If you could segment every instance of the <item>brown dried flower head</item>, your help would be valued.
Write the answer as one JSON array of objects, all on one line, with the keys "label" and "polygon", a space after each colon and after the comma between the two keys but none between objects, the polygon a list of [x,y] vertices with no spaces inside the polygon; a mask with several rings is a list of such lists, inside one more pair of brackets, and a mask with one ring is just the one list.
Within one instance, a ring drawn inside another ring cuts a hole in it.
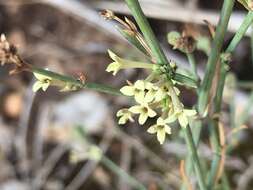
[{"label": "brown dried flower head", "polygon": [[14,69],[10,71],[10,74],[13,74],[21,72],[30,68],[30,66],[23,61],[18,54],[18,51],[15,45],[9,43],[6,38],[4,34],[1,34],[0,41],[0,62],[2,66],[6,64],[12,64],[14,65]]},{"label": "brown dried flower head", "polygon": [[110,10],[104,10],[100,12],[100,14],[104,19],[109,20],[116,18],[115,17],[114,13]]}]

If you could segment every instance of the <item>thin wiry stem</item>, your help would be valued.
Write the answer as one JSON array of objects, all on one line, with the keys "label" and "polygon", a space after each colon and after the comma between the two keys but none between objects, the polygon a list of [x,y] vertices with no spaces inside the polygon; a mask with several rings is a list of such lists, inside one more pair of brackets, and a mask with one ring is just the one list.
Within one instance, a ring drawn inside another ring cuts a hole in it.
[{"label": "thin wiry stem", "polygon": [[54,72],[39,68],[35,67],[31,67],[31,72],[37,73],[54,79],[57,80],[75,85],[85,89],[89,89],[97,91],[114,95],[122,95],[122,93],[118,90],[112,87],[106,85],[94,83],[87,82],[83,83],[80,81],[72,77],[56,73],[57,72]]},{"label": "thin wiry stem", "polygon": [[[158,64],[164,64],[168,63],[168,61],[157,40],[151,28],[149,23],[142,10],[138,1],[139,0],[126,0],[126,2],[132,13],[140,29],[143,34],[145,39],[151,50],[153,55],[155,58]],[[169,68],[172,73],[172,70],[169,66]]]},{"label": "thin wiry stem", "polygon": [[193,53],[188,53],[186,54],[188,59],[188,60],[191,67],[192,72],[193,76],[196,81],[199,81],[199,78],[197,70],[196,61],[194,56]]},{"label": "thin wiry stem", "polygon": [[220,54],[224,39],[226,31],[227,31],[228,22],[231,15],[234,4],[234,0],[225,0],[223,4],[219,22],[217,27],[212,45],[212,47],[210,55],[208,59],[208,61],[204,78],[200,89],[200,93],[198,101],[198,109],[200,114],[202,114],[205,112],[212,84],[215,73],[216,66],[220,57]]},{"label": "thin wiry stem", "polygon": [[[208,185],[208,189],[212,189],[212,187],[215,182],[215,181],[219,167],[219,164],[221,160],[221,146],[219,142],[219,132],[218,130],[219,120],[217,119],[213,121],[212,131],[213,129],[213,131],[211,139],[214,146],[215,152],[215,156],[211,165],[211,169],[210,174]],[[251,25],[253,21],[253,12],[249,11],[243,22],[235,35],[226,50],[226,53],[230,53],[234,51],[236,47],[239,43],[243,37],[247,30]],[[218,114],[221,110],[222,98],[226,75],[227,71],[226,67],[227,67],[226,62],[222,62],[220,74],[220,78],[217,89],[216,97],[214,100],[215,108],[214,112]]]}]

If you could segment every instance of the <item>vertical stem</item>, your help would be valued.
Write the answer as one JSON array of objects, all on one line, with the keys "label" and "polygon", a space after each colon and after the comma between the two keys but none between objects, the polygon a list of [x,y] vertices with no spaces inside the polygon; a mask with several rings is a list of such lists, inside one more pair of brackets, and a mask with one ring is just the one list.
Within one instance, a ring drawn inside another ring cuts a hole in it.
[{"label": "vertical stem", "polygon": [[[157,40],[151,28],[149,23],[142,10],[138,1],[139,0],[125,0],[135,19],[140,29],[143,34],[146,41],[151,49],[152,52],[158,64],[164,64],[168,63],[168,61]],[[169,68],[172,73],[172,70],[169,66]]]},{"label": "vertical stem", "polygon": [[212,120],[210,121],[211,123],[210,127],[211,133],[211,142],[214,148],[214,156],[213,160],[211,164],[211,168],[208,183],[208,190],[210,190],[215,186],[215,182],[217,177],[219,167],[221,158],[221,149],[219,137],[218,121],[216,120]]},{"label": "vertical stem", "polygon": [[239,43],[252,23],[253,19],[253,11],[249,11],[247,15],[245,17],[243,21],[243,22],[240,27],[237,31],[235,35],[229,45],[226,50],[226,52],[230,52],[234,51],[236,47]]},{"label": "vertical stem", "polygon": [[205,190],[206,189],[205,184],[204,175],[202,171],[200,162],[197,151],[196,146],[195,146],[193,138],[189,125],[187,127],[183,129],[187,146],[191,156],[192,161],[194,164],[195,173],[196,173],[200,189],[203,190]]},{"label": "vertical stem", "polygon": [[192,72],[193,76],[196,81],[199,81],[199,77],[197,71],[196,61],[194,56],[193,53],[188,53],[186,54],[191,67]]},{"label": "vertical stem", "polygon": [[[213,131],[211,135],[211,140],[214,145],[215,153],[215,157],[211,165],[211,170],[208,185],[208,189],[212,189],[213,184],[215,183],[215,179],[218,171],[219,165],[221,158],[220,153],[221,155],[221,149],[219,141],[219,135],[218,126],[219,120],[215,120],[217,121],[213,121],[212,131]],[[228,47],[226,50],[226,53],[229,53],[235,50],[236,46],[237,46],[249,27],[253,21],[253,13],[251,10],[244,19],[244,20],[240,27],[233,38]],[[225,81],[227,69],[225,68],[227,67],[225,62],[221,62],[220,80],[217,89],[216,97],[214,100],[214,104],[215,104],[214,108],[215,113],[219,113],[221,110],[222,98]]]},{"label": "vertical stem", "polygon": [[229,19],[231,15],[234,3],[234,0],[224,0],[219,22],[217,27],[212,45],[211,53],[208,59],[208,61],[204,78],[200,89],[200,93],[198,103],[198,109],[200,114],[204,113],[206,108],[209,96],[209,94],[212,84],[212,80],[214,76],[217,63],[219,59],[221,49],[223,44],[224,38],[226,32]]}]

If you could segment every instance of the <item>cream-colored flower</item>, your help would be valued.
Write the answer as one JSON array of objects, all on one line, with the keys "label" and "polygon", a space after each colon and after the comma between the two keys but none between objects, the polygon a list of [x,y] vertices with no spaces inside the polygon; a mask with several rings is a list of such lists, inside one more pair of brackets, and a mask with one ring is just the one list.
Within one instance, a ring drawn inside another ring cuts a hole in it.
[{"label": "cream-colored flower", "polygon": [[196,110],[192,109],[183,109],[181,110],[176,112],[176,116],[180,125],[180,126],[185,128],[189,123],[189,118],[195,116],[197,114]]},{"label": "cream-colored flower", "polygon": [[149,102],[151,102],[155,99],[158,88],[158,87],[154,85],[151,83],[149,84],[152,84],[148,86],[150,87],[145,89],[148,90],[145,95],[144,100],[144,101]]},{"label": "cream-colored flower", "polygon": [[52,78],[44,75],[42,74],[37,73],[33,73],[35,77],[38,80],[34,83],[33,87],[33,91],[36,92],[40,89],[42,89],[44,91],[48,90],[47,89],[50,85],[52,81]]},{"label": "cream-colored flower", "polygon": [[113,72],[113,75],[116,75],[118,71],[122,69],[137,68],[152,69],[156,68],[156,66],[155,64],[139,62],[138,61],[134,61],[123,59],[119,57],[114,53],[112,51],[108,50],[108,51],[110,57],[114,62],[108,65],[108,67],[106,69],[107,72]]},{"label": "cream-colored flower", "polygon": [[140,114],[139,115],[138,121],[140,125],[143,125],[146,121],[148,118],[149,117],[151,118],[156,116],[156,112],[149,107],[148,103],[144,102],[143,101],[140,105],[136,105],[131,107],[130,109],[129,107],[129,111],[136,114]]},{"label": "cream-colored flower", "polygon": [[[170,84],[166,84],[166,83],[162,85],[158,88],[158,89],[155,95],[155,101],[160,101],[169,95],[170,95]],[[177,95],[181,94],[180,93],[179,89],[175,87],[173,87],[174,90],[176,94]]]},{"label": "cream-colored flower", "polygon": [[116,54],[109,50],[108,51],[110,58],[114,60],[114,62],[113,62],[107,66],[106,71],[109,72],[113,72],[113,75],[116,75],[118,71],[122,68],[123,62],[122,64],[121,58],[119,58]]},{"label": "cream-colored flower", "polygon": [[119,118],[118,124],[125,124],[128,120],[132,122],[134,121],[133,117],[132,116],[132,111],[131,113],[128,109],[124,108],[124,109],[119,110],[116,115],[118,118],[119,116]]},{"label": "cream-colored flower", "polygon": [[135,85],[130,85],[122,87],[120,90],[124,95],[129,96],[134,96],[136,101],[139,102],[143,102],[145,97],[145,90],[148,90],[152,88],[153,84],[149,82],[147,82],[143,80],[138,80],[133,84]]},{"label": "cream-colored flower", "polygon": [[171,134],[171,129],[169,125],[166,124],[170,123],[172,122],[166,119],[164,120],[163,118],[159,117],[156,124],[151,126],[147,131],[147,132],[151,134],[155,134],[155,133],[157,134],[157,138],[160,144],[163,144],[165,140],[166,136],[166,134]]}]

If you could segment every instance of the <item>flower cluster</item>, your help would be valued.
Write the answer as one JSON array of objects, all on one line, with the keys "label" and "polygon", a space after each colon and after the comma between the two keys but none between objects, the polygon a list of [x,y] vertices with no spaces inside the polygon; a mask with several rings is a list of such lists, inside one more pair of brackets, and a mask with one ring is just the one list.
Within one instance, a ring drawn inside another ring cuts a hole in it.
[{"label": "flower cluster", "polygon": [[126,86],[124,86],[120,89],[121,93],[134,99],[137,104],[130,107],[121,109],[117,113],[117,117],[119,117],[119,124],[124,124],[128,121],[134,121],[134,115],[137,115],[139,124],[142,125],[146,122],[148,118],[158,117],[155,124],[148,128],[147,132],[151,134],[157,134],[157,138],[161,145],[165,142],[166,134],[171,134],[171,127],[168,125],[178,120],[181,127],[185,127],[189,124],[189,119],[196,115],[196,111],[189,109],[185,109],[183,104],[180,102],[179,97],[180,92],[173,82],[167,79],[166,75],[159,71],[159,66],[153,64],[136,62],[131,61],[120,58],[116,55],[109,50],[109,55],[115,61],[109,65],[106,70],[109,72],[113,72],[114,76],[120,69],[135,68],[143,68],[148,69],[152,72],[146,79],[142,80],[137,80],[136,82],[132,83],[128,81]]}]

